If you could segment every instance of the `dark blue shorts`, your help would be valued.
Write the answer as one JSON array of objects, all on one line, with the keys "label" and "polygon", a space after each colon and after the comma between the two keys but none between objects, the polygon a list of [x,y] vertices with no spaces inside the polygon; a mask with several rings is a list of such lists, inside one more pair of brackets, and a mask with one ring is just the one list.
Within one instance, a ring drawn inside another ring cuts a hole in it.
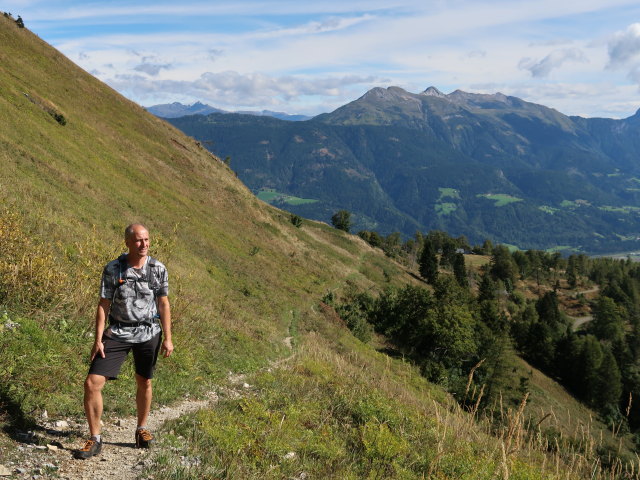
[{"label": "dark blue shorts", "polygon": [[116,379],[125,360],[129,352],[132,351],[133,355],[136,374],[147,379],[152,379],[161,343],[161,332],[147,342],[137,343],[129,343],[118,341],[106,336],[102,339],[104,347],[105,356],[103,359],[98,353],[92,362],[89,370],[89,374],[95,374],[104,376],[111,380]]}]

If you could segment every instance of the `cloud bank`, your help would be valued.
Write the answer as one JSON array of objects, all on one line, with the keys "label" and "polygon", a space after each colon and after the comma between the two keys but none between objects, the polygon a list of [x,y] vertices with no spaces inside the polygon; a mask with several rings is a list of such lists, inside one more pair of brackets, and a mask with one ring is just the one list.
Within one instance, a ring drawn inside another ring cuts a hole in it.
[{"label": "cloud bank", "polygon": [[635,0],[521,0],[515,3],[507,0],[383,0],[328,0],[321,2],[237,0],[233,2],[205,2],[201,0],[185,0],[179,4],[165,0],[117,0],[101,4],[76,0],[60,0],[54,5],[43,0],[6,0],[3,9],[22,15],[28,27],[87,70],[143,106],[174,101],[193,102],[198,100],[229,109],[279,109],[294,113],[316,114],[354,99],[375,86],[396,85],[416,93],[433,84],[445,92],[458,89],[481,93],[522,92],[525,100],[548,105],[564,113],[591,116],[629,116],[640,106],[640,23],[630,23],[629,19],[640,18],[640,3]]},{"label": "cloud bank", "polygon": [[546,77],[550,74],[552,70],[559,68],[568,61],[586,62],[588,61],[582,51],[577,48],[566,49],[556,50],[552,52],[539,61],[528,58],[522,59],[519,63],[519,68],[529,71],[533,77],[542,78]]}]

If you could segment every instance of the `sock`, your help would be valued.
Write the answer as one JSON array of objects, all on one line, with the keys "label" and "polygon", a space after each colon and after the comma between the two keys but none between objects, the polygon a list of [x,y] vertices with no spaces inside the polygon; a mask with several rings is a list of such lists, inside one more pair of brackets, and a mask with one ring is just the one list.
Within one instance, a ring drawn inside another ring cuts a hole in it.
[{"label": "sock", "polygon": [[137,430],[141,430],[143,429],[147,430],[146,424],[145,426],[139,426],[138,425]]},{"label": "sock", "polygon": [[94,440],[99,443],[101,442],[101,435],[94,435],[90,437],[92,438],[90,439]]}]

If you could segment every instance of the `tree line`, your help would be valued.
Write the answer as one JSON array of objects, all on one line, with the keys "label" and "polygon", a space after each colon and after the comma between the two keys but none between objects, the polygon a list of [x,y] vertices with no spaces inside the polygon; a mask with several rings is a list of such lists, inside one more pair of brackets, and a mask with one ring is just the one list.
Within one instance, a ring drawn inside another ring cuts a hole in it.
[{"label": "tree line", "polygon": [[[464,237],[454,238],[441,231],[432,231],[402,242],[398,233],[383,237],[372,231],[362,231],[357,234],[373,246],[409,265],[414,264],[424,282],[422,286],[389,287],[376,296],[349,289],[339,301],[331,295],[324,299],[333,305],[354,333],[365,341],[375,332],[384,335],[394,346],[395,352],[415,362],[429,379],[443,384],[462,401],[468,397],[470,371],[474,371],[472,386],[483,389],[481,403],[489,406],[505,383],[518,383],[522,394],[527,388],[528,378],[513,379],[505,359],[506,350],[514,350],[533,365],[561,383],[579,399],[600,413],[605,422],[622,431],[640,432],[640,265],[629,260],[593,258],[578,253],[564,258],[560,253],[535,250],[519,251],[485,241],[482,245],[470,246]],[[573,320],[563,312],[562,301],[568,299],[581,303],[591,315],[581,327],[575,329]],[[489,263],[478,269],[467,269],[464,256],[471,253],[489,255]],[[584,291],[598,294],[591,300],[586,299]]]}]

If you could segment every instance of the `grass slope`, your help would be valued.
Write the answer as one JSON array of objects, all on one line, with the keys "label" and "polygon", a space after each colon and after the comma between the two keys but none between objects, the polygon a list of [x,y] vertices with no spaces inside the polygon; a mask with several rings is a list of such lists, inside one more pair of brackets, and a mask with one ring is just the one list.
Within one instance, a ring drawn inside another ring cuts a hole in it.
[{"label": "grass slope", "polygon": [[[317,222],[308,222],[299,230],[290,223],[288,215],[257,200],[225,165],[187,137],[91,77],[25,29],[2,17],[0,22],[1,64],[0,111],[4,120],[0,126],[1,199],[4,206],[2,301],[7,306],[9,318],[23,327],[3,332],[3,345],[17,355],[2,373],[14,384],[9,397],[23,404],[25,411],[47,408],[50,413],[79,413],[79,388],[84,371],[100,272],[104,263],[121,251],[123,226],[132,221],[142,221],[151,229],[153,254],[169,266],[174,310],[177,355],[160,369],[159,378],[168,389],[159,389],[158,399],[167,402],[189,391],[202,390],[229,371],[250,370],[281,354],[294,312],[350,277],[365,285],[373,283],[358,271],[362,268],[375,278],[383,278],[381,267],[361,267],[372,260],[384,264],[388,272],[399,276],[401,271],[360,241]],[[48,288],[56,290],[50,301],[18,300],[22,292],[35,289],[38,295]],[[48,375],[53,384],[51,405],[39,388],[29,388]],[[64,126],[28,98],[37,98],[65,116]],[[109,409],[132,406],[123,388],[108,405]],[[27,353],[59,351],[39,359],[21,354]],[[33,375],[22,383],[17,379]]]},{"label": "grass slope", "polygon": [[[577,478],[591,466],[551,460],[524,440],[521,411],[509,410],[511,430],[496,438],[459,409],[446,393],[425,381],[402,360],[393,360],[354,339],[335,315],[318,302],[322,295],[348,284],[371,292],[390,284],[414,281],[404,270],[359,239],[310,220],[295,229],[286,214],[256,199],[225,165],[193,141],[96,80],[25,29],[19,29],[11,19],[0,17],[0,160],[0,244],[0,418],[8,430],[46,409],[51,417],[82,414],[81,385],[86,372],[99,275],[103,264],[120,252],[122,226],[136,220],[151,227],[153,254],[169,266],[175,326],[175,355],[159,364],[155,402],[167,403],[214,389],[224,383],[230,372],[252,373],[254,388],[243,397],[223,399],[218,409],[182,419],[168,433],[153,466],[154,478],[281,478],[308,471],[318,478]],[[133,412],[131,366],[106,390],[106,414]],[[192,471],[169,447],[177,446],[200,460]],[[270,362],[289,354],[284,337],[293,337],[295,356],[269,367]],[[287,452],[294,451],[296,461],[284,463]]]}]

